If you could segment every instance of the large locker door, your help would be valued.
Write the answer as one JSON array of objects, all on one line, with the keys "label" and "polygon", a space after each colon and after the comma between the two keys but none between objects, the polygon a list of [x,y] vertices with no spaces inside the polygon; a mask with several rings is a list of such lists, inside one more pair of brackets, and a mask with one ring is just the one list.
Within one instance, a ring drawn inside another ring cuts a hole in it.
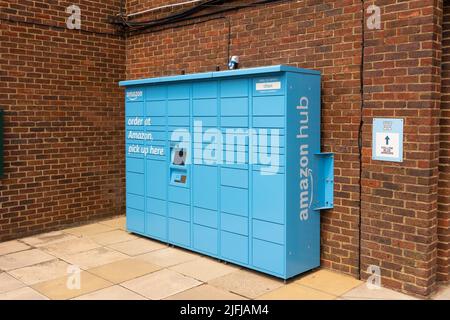
[{"label": "large locker door", "polygon": [[146,88],[145,120],[147,121],[146,130],[149,138],[146,142],[147,151],[146,160],[146,175],[145,179],[146,199],[145,233],[150,236],[162,240],[167,240],[167,193],[168,171],[166,162],[167,158],[167,120],[166,116],[167,112],[167,86],[163,85],[155,85]]},{"label": "large locker door", "polygon": [[[194,151],[193,178],[192,183],[193,197],[193,215],[194,219],[193,230],[193,247],[197,250],[213,255],[218,255],[218,214],[217,214],[219,198],[218,193],[219,176],[217,158],[218,154],[216,148],[215,140],[205,139],[199,142],[196,140],[193,146]],[[211,132],[211,138],[215,137],[213,133],[218,132],[217,126],[218,124],[218,101],[217,97],[218,87],[217,81],[203,81],[194,83],[192,87],[193,103],[192,133],[204,137]],[[211,152],[205,153],[206,148],[211,148]],[[203,157],[208,154],[208,158]]]},{"label": "large locker door", "polygon": [[191,181],[189,165],[185,162],[190,150],[185,150],[185,148],[176,144],[177,141],[171,141],[175,138],[172,133],[179,129],[188,130],[190,125],[191,83],[173,83],[168,85],[168,99],[167,103],[168,107],[167,113],[168,119],[168,132],[170,143],[170,151],[169,164],[166,164],[169,174],[167,181],[169,185],[168,190],[168,237],[169,241],[177,245],[191,247],[191,234],[192,230],[191,225]]},{"label": "large locker door", "polygon": [[221,168],[221,197],[220,201],[221,253],[224,258],[243,264],[249,264],[249,189],[248,178],[249,162],[248,147],[249,109],[249,78],[222,80],[220,84],[221,92],[220,104],[221,128],[225,138],[223,151],[224,155],[224,163]]},{"label": "large locker door", "polygon": [[252,264],[257,268],[280,275],[284,275],[285,263],[285,218],[286,212],[285,205],[286,201],[284,145],[285,121],[285,76],[273,76],[253,79],[252,125],[258,132],[258,138],[255,142],[256,163],[253,167],[252,176],[252,190],[251,194],[252,204]]},{"label": "large locker door", "polygon": [[[126,200],[127,222],[127,229],[134,232],[140,233],[144,233],[145,209],[145,161],[144,157],[140,151],[144,145],[143,141],[135,139],[132,135],[126,137],[126,173],[127,177],[126,184]],[[145,130],[143,125],[140,121],[135,119],[143,118],[144,114],[144,92],[142,88],[127,90],[126,94],[127,98],[125,106],[126,132],[140,132]]]}]

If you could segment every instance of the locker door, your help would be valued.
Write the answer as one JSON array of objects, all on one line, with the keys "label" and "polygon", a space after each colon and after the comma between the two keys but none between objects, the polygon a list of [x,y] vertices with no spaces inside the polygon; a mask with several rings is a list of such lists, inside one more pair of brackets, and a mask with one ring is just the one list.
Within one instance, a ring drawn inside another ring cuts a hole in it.
[{"label": "locker door", "polygon": [[195,164],[193,174],[193,196],[194,206],[206,209],[217,210],[218,198],[218,168],[214,166],[196,165]]},{"label": "locker door", "polygon": [[253,209],[253,218],[259,219],[261,220],[283,224],[285,212],[284,203],[285,194],[284,175],[280,174],[268,175],[262,175],[260,171],[253,171],[253,189],[252,193]]},{"label": "locker door", "polygon": [[147,174],[146,178],[147,188],[147,197],[159,199],[167,199],[167,181],[168,183],[167,174],[167,166],[165,161],[153,160],[147,160]]},{"label": "locker door", "polygon": [[144,184],[145,178],[144,174],[145,160],[140,152],[143,143],[139,140],[128,138],[128,132],[133,131],[140,132],[145,129],[138,119],[143,119],[144,113],[144,106],[143,89],[128,89],[126,94],[125,115],[126,123],[125,125],[127,134],[126,137],[126,173],[127,177],[126,184],[126,202],[127,224],[127,230],[139,233],[144,233],[145,209],[145,199]]}]

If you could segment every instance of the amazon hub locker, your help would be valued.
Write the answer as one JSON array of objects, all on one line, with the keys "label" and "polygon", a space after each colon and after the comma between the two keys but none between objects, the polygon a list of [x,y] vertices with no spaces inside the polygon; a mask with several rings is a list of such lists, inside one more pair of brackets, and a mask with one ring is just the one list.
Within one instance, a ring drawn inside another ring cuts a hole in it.
[{"label": "amazon hub locker", "polygon": [[284,66],[271,66],[259,68],[126,81],[119,83],[126,88],[126,187],[127,227],[129,231],[286,279],[319,266],[320,262],[320,210],[333,207],[333,156],[320,151],[320,72]]}]

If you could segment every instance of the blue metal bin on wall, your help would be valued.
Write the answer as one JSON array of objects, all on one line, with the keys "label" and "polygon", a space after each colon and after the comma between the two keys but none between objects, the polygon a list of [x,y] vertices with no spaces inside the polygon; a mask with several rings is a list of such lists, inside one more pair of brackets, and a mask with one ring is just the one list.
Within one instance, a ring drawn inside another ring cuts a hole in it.
[{"label": "blue metal bin on wall", "polygon": [[284,66],[270,66],[258,68],[126,81],[120,83],[126,90],[126,189],[127,227],[129,231],[286,279],[320,266],[320,210],[333,208],[333,154],[320,152],[320,72]]}]

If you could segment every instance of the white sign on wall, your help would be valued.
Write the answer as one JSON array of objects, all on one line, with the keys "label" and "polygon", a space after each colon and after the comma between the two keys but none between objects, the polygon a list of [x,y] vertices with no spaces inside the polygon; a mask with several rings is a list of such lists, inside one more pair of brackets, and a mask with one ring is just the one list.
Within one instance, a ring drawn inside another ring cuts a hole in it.
[{"label": "white sign on wall", "polygon": [[403,162],[403,119],[374,118],[373,121],[372,148],[372,159],[374,160],[398,162]]}]

